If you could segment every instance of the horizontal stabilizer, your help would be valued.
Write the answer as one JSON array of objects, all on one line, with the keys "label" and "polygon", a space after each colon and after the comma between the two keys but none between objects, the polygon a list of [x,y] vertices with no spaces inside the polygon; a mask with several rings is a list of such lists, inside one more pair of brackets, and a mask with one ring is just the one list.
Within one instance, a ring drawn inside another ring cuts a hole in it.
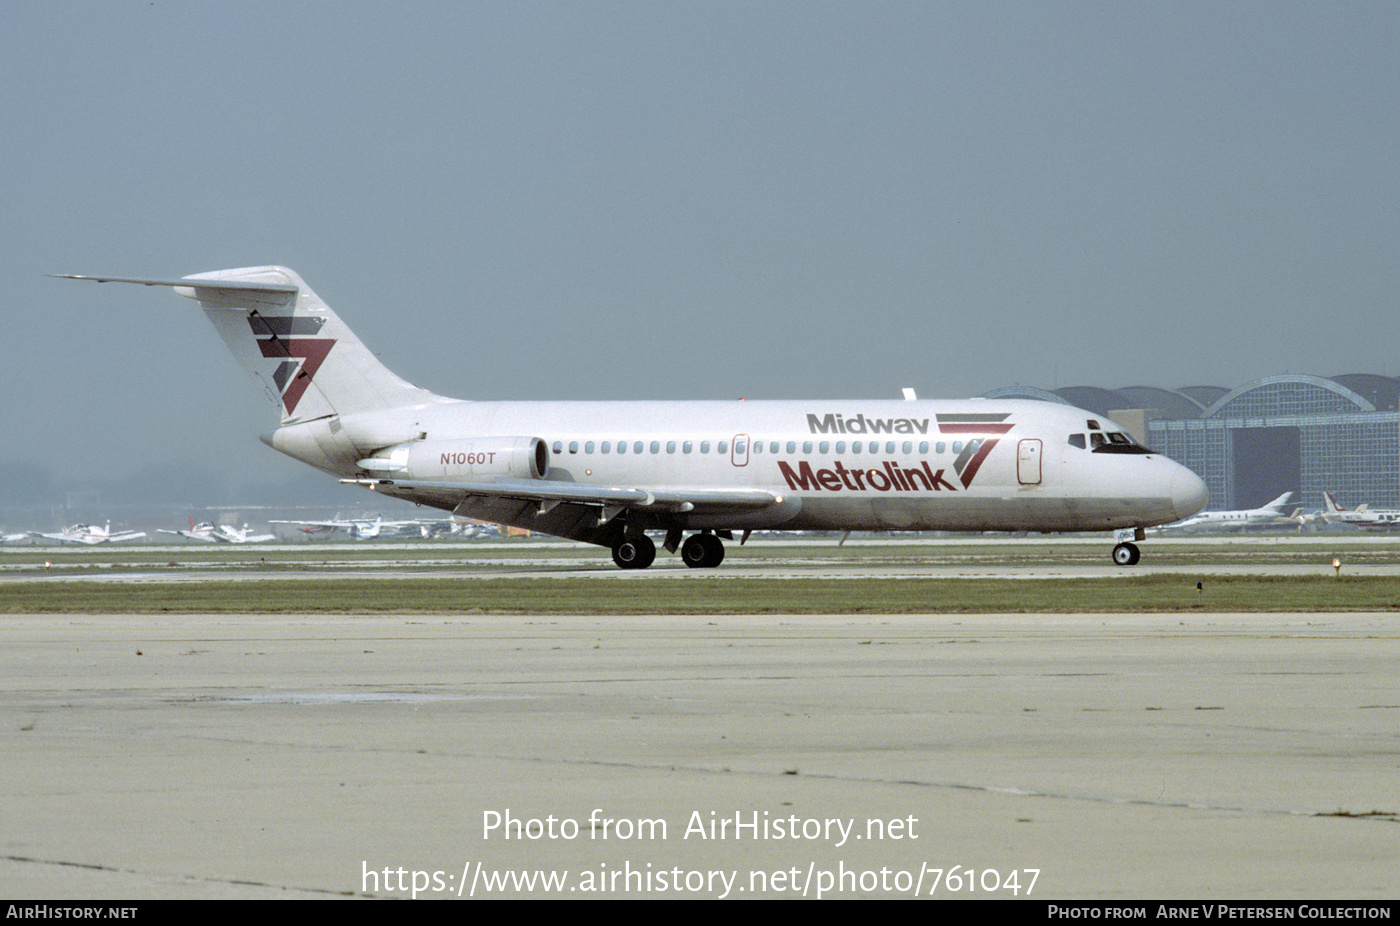
[{"label": "horizontal stabilizer", "polygon": [[162,278],[130,278],[67,274],[53,274],[55,278],[85,280],[102,283],[113,282],[157,286],[179,287],[195,289],[294,294],[298,291],[298,286],[287,284],[241,281],[189,278],[166,279]]}]

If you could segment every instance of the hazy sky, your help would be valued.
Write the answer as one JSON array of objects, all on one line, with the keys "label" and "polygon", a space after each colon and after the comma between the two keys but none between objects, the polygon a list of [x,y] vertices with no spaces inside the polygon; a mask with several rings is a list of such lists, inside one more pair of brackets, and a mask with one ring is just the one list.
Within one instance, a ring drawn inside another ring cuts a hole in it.
[{"label": "hazy sky", "polygon": [[1395,330],[1400,257],[1400,9],[1394,2],[865,2],[245,3],[60,2],[10,4],[0,36],[5,305],[0,367],[5,399],[1,461],[39,461],[63,478],[132,474],[157,463],[281,477],[300,468],[256,441],[276,421],[272,408],[227,354],[195,303],[162,290],[50,280],[48,272],[173,276],[277,262],[294,268],[398,374],[438,392],[466,398],[896,397],[905,385],[927,398],[973,395],[1001,385],[1237,385],[1276,372],[1400,374]]}]

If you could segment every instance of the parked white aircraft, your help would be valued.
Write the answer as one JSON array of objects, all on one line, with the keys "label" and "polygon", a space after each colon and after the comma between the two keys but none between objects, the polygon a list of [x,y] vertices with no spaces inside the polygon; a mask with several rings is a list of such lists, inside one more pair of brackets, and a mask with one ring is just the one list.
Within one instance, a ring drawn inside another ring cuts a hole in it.
[{"label": "parked white aircraft", "polygon": [[1290,490],[1266,505],[1258,508],[1226,511],[1204,511],[1182,521],[1166,525],[1162,528],[1162,532],[1173,532],[1234,531],[1266,527],[1297,526],[1301,523],[1296,512],[1290,513],[1284,509],[1294,494]]},{"label": "parked white aircraft", "polygon": [[389,371],[293,271],[278,266],[207,272],[182,279],[70,278],[164,286],[198,301],[242,366],[262,380],[280,409],[280,426],[262,439],[273,448],[373,491],[467,516],[608,546],[620,568],[644,568],[652,563],[656,547],[645,531],[665,531],[664,547],[695,568],[718,566],[733,531],[795,530],[1116,531],[1115,563],[1135,564],[1146,527],[1185,518],[1205,507],[1207,488],[1192,471],[1132,441],[1114,423],[1081,409],[1033,400],[897,401],[491,402],[453,400],[413,386]]},{"label": "parked white aircraft", "polygon": [[30,532],[32,536],[64,543],[78,543],[91,545],[95,544],[133,540],[146,536],[145,532],[133,531],[121,531],[113,533],[110,528],[110,522],[103,526],[80,524],[65,528],[59,533]]},{"label": "parked white aircraft", "polygon": [[310,533],[321,531],[345,531],[355,540],[366,540],[378,538],[384,530],[395,531],[400,524],[411,523],[416,527],[417,522],[384,522],[380,516],[373,520],[363,519],[342,519],[338,517],[324,521],[282,520],[274,520],[269,523],[295,525]]},{"label": "parked white aircraft", "polygon": [[1366,504],[1360,505],[1353,511],[1341,507],[1330,493],[1324,493],[1325,507],[1323,518],[1330,523],[1345,523],[1369,530],[1393,530],[1400,529],[1400,510],[1392,509],[1372,509]]},{"label": "parked white aircraft", "polygon": [[209,521],[196,525],[191,520],[190,530],[172,530],[158,529],[162,533],[176,534],[190,539],[214,543],[231,543],[236,544],[265,542],[275,540],[276,536],[270,533],[255,535],[246,523],[241,529],[226,525],[215,525]]},{"label": "parked white aircraft", "polygon": [[380,515],[374,518],[342,519],[338,514],[335,518],[323,521],[287,520],[274,520],[269,523],[299,526],[304,533],[345,531],[354,540],[369,540],[391,535],[416,534],[425,539],[444,533],[456,534],[466,526],[465,522],[445,522],[440,519],[426,520],[420,519],[396,521],[384,521]]}]

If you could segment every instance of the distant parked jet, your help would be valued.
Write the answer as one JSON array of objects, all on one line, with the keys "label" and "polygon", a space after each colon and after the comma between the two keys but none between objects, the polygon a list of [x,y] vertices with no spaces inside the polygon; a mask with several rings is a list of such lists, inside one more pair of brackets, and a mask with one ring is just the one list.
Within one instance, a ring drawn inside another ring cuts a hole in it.
[{"label": "distant parked jet", "polygon": [[1393,530],[1400,529],[1400,509],[1372,509],[1366,504],[1359,505],[1354,511],[1340,507],[1329,491],[1324,496],[1326,506],[1322,517],[1330,523],[1345,523],[1367,530]]},{"label": "distant parked jet", "polygon": [[1160,530],[1166,532],[1238,531],[1248,529],[1299,524],[1297,512],[1289,513],[1283,510],[1294,494],[1290,490],[1266,505],[1258,508],[1226,511],[1205,511],[1179,522],[1164,525]]}]

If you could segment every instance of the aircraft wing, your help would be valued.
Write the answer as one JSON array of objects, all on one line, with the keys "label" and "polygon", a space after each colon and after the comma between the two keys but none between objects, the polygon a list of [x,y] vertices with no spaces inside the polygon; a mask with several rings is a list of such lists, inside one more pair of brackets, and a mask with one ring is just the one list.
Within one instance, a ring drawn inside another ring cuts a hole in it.
[{"label": "aircraft wing", "polygon": [[756,512],[783,503],[783,497],[767,490],[702,486],[600,486],[552,480],[524,479],[472,482],[402,480],[390,478],[363,478],[342,480],[407,501],[452,510],[455,514],[490,522],[519,525],[523,522],[545,533],[586,542],[608,544],[609,524],[626,510],[664,515],[669,514],[729,515]]},{"label": "aircraft wing", "polygon": [[597,506],[614,515],[627,508],[636,507],[685,512],[702,509],[722,510],[766,507],[781,502],[781,497],[767,490],[702,487],[610,487],[546,480],[503,480],[492,482],[437,482],[375,478],[342,480],[342,481],[393,494],[403,491],[441,496],[459,496],[463,501],[474,496],[550,504],[568,503]]},{"label": "aircraft wing", "polygon": [[189,539],[203,541],[212,543],[215,542],[215,538],[209,535],[191,531],[179,530],[158,529],[159,533],[175,534]]}]

